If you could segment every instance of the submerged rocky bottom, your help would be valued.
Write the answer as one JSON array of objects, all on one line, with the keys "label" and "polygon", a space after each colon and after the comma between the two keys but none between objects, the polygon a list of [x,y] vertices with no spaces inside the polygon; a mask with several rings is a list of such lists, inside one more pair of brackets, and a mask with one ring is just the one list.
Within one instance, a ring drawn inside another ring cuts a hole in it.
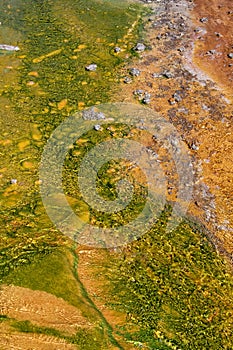
[{"label": "submerged rocky bottom", "polygon": [[[92,105],[109,101],[113,92],[117,91],[117,84],[124,76],[120,71],[130,55],[135,54],[131,49],[136,45],[138,14],[139,8],[132,5],[120,6],[113,2],[111,6],[105,2],[93,1],[87,6],[85,1],[69,2],[55,1],[11,2],[3,1],[3,26],[0,32],[5,41],[7,32],[11,45],[19,45],[21,51],[7,55],[3,53],[0,57],[3,80],[1,87],[2,136],[0,144],[5,156],[0,168],[2,189],[0,196],[2,223],[1,233],[3,238],[1,247],[2,259],[1,320],[2,337],[0,343],[3,348],[9,349],[9,345],[23,348],[52,349],[120,349],[230,349],[232,344],[232,277],[228,266],[215,250],[201,227],[185,219],[175,230],[168,233],[165,228],[169,220],[171,208],[167,206],[154,226],[144,235],[119,251],[95,250],[78,246],[57,232],[45,213],[39,193],[38,161],[44,146],[51,133],[67,116]],[[117,224],[110,216],[92,211],[82,202],[72,177],[72,170],[76,170],[81,156],[101,140],[97,129],[83,136],[81,142],[73,147],[66,160],[67,174],[64,187],[75,210],[92,223],[103,225]],[[178,125],[192,146],[191,124],[184,121],[187,114],[182,101],[175,101],[179,108],[178,113],[169,100],[173,87],[174,75],[162,75],[156,78],[165,97],[157,96],[158,110],[163,103],[169,110],[170,121]],[[107,164],[99,173],[99,192],[104,198],[113,200],[116,196],[115,184],[119,176],[119,167],[124,175],[125,165],[115,162]],[[108,137],[118,137],[131,132],[126,128],[114,128],[110,124],[104,132]],[[141,185],[137,188],[142,197],[134,196],[133,214],[143,206],[146,189]],[[131,74],[132,85],[128,84],[132,90],[144,74],[151,74],[148,59],[147,68],[139,77]],[[54,307],[46,319],[44,311],[46,297]],[[192,89],[204,94],[195,79]],[[86,69],[90,64],[97,64],[94,70]],[[128,213],[121,217],[122,222],[129,219]],[[114,52],[114,47],[121,47],[121,52]],[[184,83],[183,77],[178,77],[179,84]],[[157,84],[146,88],[157,90]],[[149,102],[155,102],[154,91]],[[160,68],[166,74],[168,66]],[[61,305],[61,298],[68,303]],[[62,321],[55,311],[62,315]],[[211,91],[211,83],[206,84]],[[76,312],[77,319],[72,318]]]}]

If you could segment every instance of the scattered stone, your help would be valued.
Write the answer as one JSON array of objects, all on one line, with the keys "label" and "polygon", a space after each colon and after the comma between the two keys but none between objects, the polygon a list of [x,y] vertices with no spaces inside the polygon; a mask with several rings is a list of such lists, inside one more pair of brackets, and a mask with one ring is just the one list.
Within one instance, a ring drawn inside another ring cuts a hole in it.
[{"label": "scattered stone", "polygon": [[214,55],[218,52],[214,49],[210,49],[212,50],[209,50],[205,53],[208,55]]},{"label": "scattered stone", "polygon": [[208,18],[206,17],[202,17],[200,20],[201,23],[207,23],[208,22]]},{"label": "scattered stone", "polygon": [[228,56],[230,59],[233,59],[233,53],[229,53]]},{"label": "scattered stone", "polygon": [[177,49],[179,52],[183,53],[185,50],[185,48],[183,47],[181,47]]},{"label": "scattered stone", "polygon": [[162,76],[168,79],[175,77],[174,76],[171,72],[167,71],[163,73]]},{"label": "scattered stone", "polygon": [[183,113],[187,115],[189,113],[189,109],[186,108],[186,107],[182,107],[178,109],[178,110],[179,113]]},{"label": "scattered stone", "polygon": [[97,65],[95,64],[91,64],[87,66],[84,68],[88,71],[96,71],[97,67]]},{"label": "scattered stone", "polygon": [[177,102],[181,102],[182,100],[182,98],[180,94],[178,93],[180,92],[175,92],[173,95],[173,97],[176,103]]},{"label": "scattered stone", "polygon": [[131,68],[130,70],[130,74],[133,76],[139,76],[141,72],[140,71],[139,69],[135,68]]},{"label": "scattered stone", "polygon": [[146,104],[150,104],[151,100],[151,94],[150,94],[146,92],[142,100],[142,103]]},{"label": "scattered stone", "polygon": [[196,151],[199,150],[199,146],[197,145],[193,142],[190,147],[191,149]]},{"label": "scattered stone", "polygon": [[203,109],[201,110],[210,111],[210,109],[207,105],[203,104],[202,104],[201,108]]},{"label": "scattered stone", "polygon": [[134,95],[138,96],[142,96],[144,94],[144,90],[138,89],[139,90],[135,90],[134,93],[133,91]]},{"label": "scattered stone", "polygon": [[201,27],[198,27],[194,29],[194,32],[197,33],[205,32],[205,29]]},{"label": "scattered stone", "polygon": [[134,48],[135,51],[143,52],[146,48],[146,46],[142,43],[137,43],[137,44]]},{"label": "scattered stone", "polygon": [[119,47],[115,47],[114,50],[115,53],[117,53],[121,52],[121,48]]},{"label": "scattered stone", "polygon": [[170,105],[172,105],[176,104],[176,101],[173,99],[169,99],[168,101]]},{"label": "scattered stone", "polygon": [[13,51],[18,51],[21,49],[17,46],[14,46],[10,45],[0,44],[0,50]]},{"label": "scattered stone", "polygon": [[155,78],[159,78],[163,76],[159,73],[152,73],[152,77]]},{"label": "scattered stone", "polygon": [[132,83],[132,79],[129,77],[125,77],[124,79],[124,83],[127,84],[128,84]]},{"label": "scattered stone", "polygon": [[11,179],[10,182],[12,184],[17,184],[17,179]]},{"label": "scattered stone", "polygon": [[101,112],[96,111],[94,107],[91,108],[86,110],[85,109],[82,113],[82,116],[84,120],[100,120],[105,119],[105,115]]},{"label": "scattered stone", "polygon": [[101,125],[97,124],[98,125],[94,125],[94,130],[96,131],[100,131],[101,129]]}]

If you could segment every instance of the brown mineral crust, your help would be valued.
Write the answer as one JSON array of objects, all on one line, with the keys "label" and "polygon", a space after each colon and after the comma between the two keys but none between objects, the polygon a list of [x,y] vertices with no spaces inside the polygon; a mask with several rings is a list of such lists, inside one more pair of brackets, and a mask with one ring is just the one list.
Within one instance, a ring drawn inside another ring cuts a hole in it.
[{"label": "brown mineral crust", "polygon": [[[218,65],[208,56],[204,59],[209,60],[208,70],[201,66],[202,56],[198,55],[198,63],[193,51],[195,43],[204,42],[195,36],[195,28],[204,27],[211,21],[204,23],[200,22],[200,18],[210,16],[208,11],[212,11],[212,17],[218,19],[219,14],[216,0],[205,0],[201,6],[204,11],[197,15],[195,13],[198,9],[193,7],[192,2],[181,0],[171,1],[163,0],[158,3],[153,3],[154,13],[146,23],[147,35],[146,41],[149,48],[144,52],[140,53],[140,57],[133,60],[122,72],[122,82],[128,74],[130,68],[134,67],[140,70],[140,75],[133,78],[131,83],[125,84],[121,92],[116,96],[116,100],[128,103],[137,103],[142,98],[134,93],[139,89],[151,94],[150,101],[147,106],[172,123],[178,131],[186,144],[194,161],[195,181],[193,188],[193,199],[189,206],[189,214],[203,223],[208,230],[219,251],[223,252],[230,258],[233,252],[233,173],[232,169],[233,149],[233,126],[231,122],[233,111],[233,105],[230,100],[231,76],[231,67],[225,67],[228,76],[227,85],[223,85],[225,74]],[[230,40],[232,24],[225,23],[228,40]],[[229,51],[230,41],[222,41],[225,54]],[[226,65],[230,64],[233,60],[225,56],[221,62]],[[230,1],[223,1],[222,4],[229,4],[224,9],[226,16],[230,5]],[[173,98],[176,93],[182,97],[177,101]],[[211,49],[220,50],[210,46],[204,50]],[[210,72],[216,72],[216,77]],[[220,84],[218,76],[222,79]],[[205,38],[211,43],[211,39]]]},{"label": "brown mineral crust", "polygon": [[[197,26],[204,29],[204,31],[196,31],[195,36],[195,50],[193,59],[195,64],[197,65],[225,90],[228,97],[233,98],[233,58],[228,57],[229,53],[233,53],[233,5],[232,0],[194,0],[195,5],[192,13],[193,21]],[[202,18],[207,18],[207,21],[202,22]]]}]

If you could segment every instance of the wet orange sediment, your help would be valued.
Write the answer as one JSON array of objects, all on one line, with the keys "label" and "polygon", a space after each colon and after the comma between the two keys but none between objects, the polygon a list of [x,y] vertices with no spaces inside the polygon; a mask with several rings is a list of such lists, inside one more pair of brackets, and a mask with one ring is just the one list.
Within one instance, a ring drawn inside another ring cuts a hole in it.
[{"label": "wet orange sediment", "polygon": [[[129,103],[137,103],[138,99],[133,93],[137,88],[151,93],[151,101],[148,107],[152,109],[172,122],[189,148],[189,152],[195,157],[194,165],[196,173],[198,174],[194,188],[193,200],[189,207],[189,213],[203,223],[220,243],[219,248],[230,255],[233,251],[233,173],[232,169],[233,149],[233,126],[231,122],[233,111],[233,105],[230,99],[232,95],[232,74],[233,68],[229,66],[233,61],[227,56],[233,44],[232,15],[227,13],[231,11],[231,1],[209,0],[195,0],[195,6],[189,13],[188,18],[192,17],[192,22],[180,41],[176,43],[169,35],[174,34],[174,30],[167,30],[166,24],[157,25],[159,17],[156,12],[155,19],[156,26],[152,26],[150,21],[146,26],[148,30],[147,42],[151,45],[151,49],[141,54],[140,59],[136,59],[121,73],[128,76],[130,67],[140,68],[141,74],[137,77],[133,77],[131,84],[124,84],[123,91],[116,96],[116,100]],[[179,21],[180,13],[176,14],[168,8],[166,23],[175,23]],[[153,78],[151,73],[160,73],[165,71],[175,72],[174,76],[168,79],[164,78]],[[173,94],[178,90],[184,91],[184,96],[180,102],[171,103]],[[215,50],[223,53],[218,55],[204,54],[209,50]],[[194,29],[201,27],[207,31],[206,35]],[[208,22],[204,23],[200,22],[201,17],[208,17]],[[192,143],[199,145],[196,150],[191,149]],[[180,46],[185,48],[184,54],[179,53]],[[208,188],[207,196],[202,188]],[[168,38],[162,34],[168,31]],[[159,34],[160,40],[156,39]],[[207,218],[210,212],[211,217]],[[216,33],[220,32],[220,37]]]},{"label": "wet orange sediment", "polygon": [[[233,58],[229,58],[229,53],[233,53],[233,5],[231,0],[194,0],[195,5],[192,14],[192,20],[196,25],[204,28],[204,33],[195,33],[195,44],[193,56],[193,63],[213,79],[226,95],[230,102],[221,115],[223,121],[226,117],[231,119],[233,112]],[[233,220],[232,207],[233,203],[232,199],[233,195],[233,168],[232,164],[233,154],[233,128],[230,122],[225,123],[215,120],[209,126],[210,132],[202,136],[203,154],[210,150],[211,160],[208,164],[203,164],[203,174],[206,182],[211,188],[215,196],[217,218],[219,222],[223,223],[222,227],[230,225],[232,227]],[[222,229],[215,234],[223,241],[225,246],[229,252],[233,252],[233,235],[232,231]],[[204,23],[200,21],[205,17],[209,20]]]},{"label": "wet orange sediment", "polygon": [[[193,59],[196,64],[219,84],[230,98],[233,98],[233,58],[228,57],[229,53],[233,53],[233,5],[232,0],[194,0],[195,5],[193,11],[193,20],[198,26],[203,27],[204,32],[196,32],[195,50]],[[209,20],[203,23],[200,20],[205,17]]]}]

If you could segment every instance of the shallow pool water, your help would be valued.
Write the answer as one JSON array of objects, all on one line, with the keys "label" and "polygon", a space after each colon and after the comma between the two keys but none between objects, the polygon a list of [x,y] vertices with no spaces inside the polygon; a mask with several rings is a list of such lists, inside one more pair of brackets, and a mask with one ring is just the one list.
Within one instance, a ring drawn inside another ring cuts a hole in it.
[{"label": "shallow pool water", "polygon": [[[66,118],[76,112],[89,106],[110,101],[112,93],[116,90],[121,78],[120,74],[121,68],[131,55],[131,51],[139,34],[138,26],[142,9],[137,5],[123,1],[91,0],[93,1],[69,0],[20,1],[0,0],[1,9],[0,44],[19,46],[19,51],[0,50],[0,126],[1,130],[0,143],[1,154],[0,167],[0,176],[1,232],[3,236],[3,248],[7,245],[10,249],[18,249],[17,242],[43,236],[44,241],[51,242],[55,230],[46,215],[40,198],[39,187],[38,169],[43,148],[52,131]],[[97,70],[92,72],[84,68],[91,64],[97,64]],[[116,46],[121,48],[121,52],[117,53],[113,50]]]}]

